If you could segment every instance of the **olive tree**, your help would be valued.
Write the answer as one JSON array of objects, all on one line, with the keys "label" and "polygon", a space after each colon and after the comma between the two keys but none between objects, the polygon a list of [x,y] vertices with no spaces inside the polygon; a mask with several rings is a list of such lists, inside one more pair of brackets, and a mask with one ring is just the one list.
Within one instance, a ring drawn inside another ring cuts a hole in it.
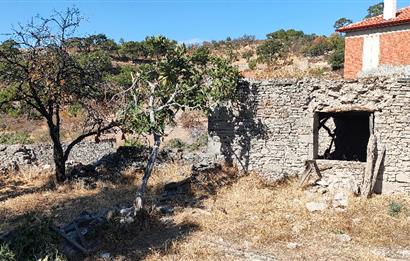
[{"label": "olive tree", "polygon": [[[3,42],[0,46],[0,106],[12,102],[27,105],[38,112],[46,121],[53,146],[53,152],[56,178],[59,183],[66,179],[66,171],[65,164],[71,151],[76,144],[93,135],[99,135],[103,132],[116,126],[117,122],[113,120],[109,122],[105,119],[105,115],[98,110],[96,104],[103,103],[100,88],[105,69],[111,66],[110,58],[96,53],[79,54],[68,51],[72,38],[81,21],[81,17],[78,9],[73,8],[61,13],[56,11],[48,18],[42,18],[38,17],[26,25],[20,25],[12,30],[9,40]],[[62,121],[60,115],[62,109],[73,103],[82,105],[87,113],[83,128],[83,132],[66,146],[63,146],[61,138],[61,129]]]},{"label": "olive tree", "polygon": [[152,135],[154,141],[141,184],[138,190],[135,204],[132,210],[137,211],[142,208],[143,197],[157,157],[166,125],[174,121],[176,113],[181,110],[192,109],[207,110],[222,100],[234,100],[236,96],[237,84],[239,73],[237,69],[231,66],[227,60],[211,56],[205,47],[198,48],[193,54],[189,54],[186,48],[161,36],[156,38],[149,38],[151,43],[157,43],[161,48],[156,49],[160,51],[153,57],[158,57],[155,61],[141,65],[138,69],[137,73],[133,76],[132,85],[129,89],[130,102],[125,117],[129,127],[135,131]]}]

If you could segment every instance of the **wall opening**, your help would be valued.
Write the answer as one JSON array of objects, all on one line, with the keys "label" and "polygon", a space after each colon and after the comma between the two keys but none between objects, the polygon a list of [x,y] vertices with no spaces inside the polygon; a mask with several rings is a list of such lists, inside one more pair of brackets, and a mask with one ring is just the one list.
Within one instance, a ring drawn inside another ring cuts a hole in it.
[{"label": "wall opening", "polygon": [[373,113],[369,112],[353,111],[347,112],[319,112],[315,113],[314,135],[315,142],[314,151],[314,157],[318,159],[354,161],[366,162],[367,152],[367,146],[370,135],[373,131]]}]

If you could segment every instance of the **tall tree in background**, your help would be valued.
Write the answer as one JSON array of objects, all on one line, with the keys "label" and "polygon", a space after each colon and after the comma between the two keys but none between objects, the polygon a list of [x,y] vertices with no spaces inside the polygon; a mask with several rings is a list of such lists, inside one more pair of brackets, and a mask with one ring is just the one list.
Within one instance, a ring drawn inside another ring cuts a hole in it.
[{"label": "tall tree in background", "polygon": [[159,36],[147,38],[152,48],[151,57],[155,57],[154,61],[141,65],[133,78],[132,85],[129,89],[129,106],[125,114],[128,127],[138,133],[144,133],[152,135],[154,142],[152,149],[144,174],[141,185],[138,190],[134,209],[134,213],[142,208],[142,200],[157,157],[166,125],[174,122],[176,113],[181,110],[192,109],[207,110],[214,104],[222,100],[235,100],[237,84],[239,76],[238,70],[230,65],[229,61],[219,58],[210,56],[208,49],[204,47],[198,48],[193,54],[189,54],[186,48],[163,37]]},{"label": "tall tree in background", "polygon": [[[118,124],[114,121],[108,122],[96,105],[99,101],[104,108],[102,94],[100,88],[104,72],[111,67],[111,61],[109,57],[100,53],[89,50],[85,53],[75,54],[69,52],[73,36],[81,21],[81,17],[78,9],[72,8],[62,13],[56,12],[49,18],[38,18],[26,25],[13,30],[10,40],[6,41],[0,45],[0,101],[0,105],[13,102],[24,104],[35,110],[46,120],[53,146],[53,152],[56,178],[58,182],[63,182],[66,178],[65,164],[73,147],[86,138],[94,135],[98,135]],[[87,114],[82,133],[65,147],[63,147],[61,136],[61,121],[60,113],[63,108],[73,103],[80,104],[84,107]],[[105,37],[97,37],[101,39]]]},{"label": "tall tree in background", "polygon": [[368,13],[365,17],[366,19],[369,18],[377,16],[383,14],[384,4],[384,2],[380,2],[380,3],[370,6],[367,11],[368,11]]},{"label": "tall tree in background", "polygon": [[350,19],[344,18],[344,17],[339,19],[335,22],[334,27],[336,30],[348,25],[354,22]]}]

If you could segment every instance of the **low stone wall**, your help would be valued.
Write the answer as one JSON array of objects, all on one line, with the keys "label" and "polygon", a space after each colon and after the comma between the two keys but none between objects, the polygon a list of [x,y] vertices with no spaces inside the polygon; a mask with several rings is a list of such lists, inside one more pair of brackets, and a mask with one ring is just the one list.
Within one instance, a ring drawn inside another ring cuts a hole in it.
[{"label": "low stone wall", "polygon": [[[277,79],[265,81],[243,81],[240,86],[241,98],[239,105],[225,104],[214,109],[209,118],[208,128],[209,134],[209,153],[218,159],[222,159],[230,163],[235,163],[243,169],[256,171],[269,180],[274,181],[286,176],[293,176],[303,172],[305,160],[317,159],[318,150],[326,147],[322,142],[329,142],[329,139],[318,140],[315,130],[317,122],[317,112],[351,112],[358,111],[371,113],[374,118],[372,130],[377,137],[379,142],[386,145],[386,154],[380,178],[379,190],[384,193],[399,192],[410,192],[410,79],[404,78],[367,78],[356,81],[307,79]],[[349,162],[340,170],[340,162],[329,162],[335,175],[347,176],[352,175],[356,183],[361,182],[362,170],[361,163]]]},{"label": "low stone wall", "polygon": [[364,174],[365,168],[366,163],[360,162],[339,161],[329,160],[316,160],[319,169],[322,176],[320,183],[321,186],[325,186],[334,191],[341,189],[345,189],[354,192],[358,192]]},{"label": "low stone wall", "polygon": [[[52,145],[46,144],[20,145],[22,144],[8,145],[0,144],[0,170],[6,171],[33,167],[44,168],[50,168],[54,165],[53,158],[53,150]],[[68,163],[73,164],[80,163],[85,165],[93,163],[107,155],[116,151],[112,143],[97,143],[83,142],[74,147],[69,156]]]}]

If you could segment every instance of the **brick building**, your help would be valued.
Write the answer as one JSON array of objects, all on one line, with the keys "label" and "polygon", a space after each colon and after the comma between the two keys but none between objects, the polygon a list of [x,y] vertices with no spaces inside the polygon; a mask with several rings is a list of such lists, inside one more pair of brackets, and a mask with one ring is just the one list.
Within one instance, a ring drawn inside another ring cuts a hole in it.
[{"label": "brick building", "polygon": [[344,77],[348,79],[354,79],[362,75],[383,75],[395,73],[404,74],[410,74],[410,50],[409,46],[410,40],[410,7],[397,10],[397,0],[385,0],[383,15],[378,16],[371,18],[340,28],[338,32],[346,33],[345,44],[345,64]]}]

